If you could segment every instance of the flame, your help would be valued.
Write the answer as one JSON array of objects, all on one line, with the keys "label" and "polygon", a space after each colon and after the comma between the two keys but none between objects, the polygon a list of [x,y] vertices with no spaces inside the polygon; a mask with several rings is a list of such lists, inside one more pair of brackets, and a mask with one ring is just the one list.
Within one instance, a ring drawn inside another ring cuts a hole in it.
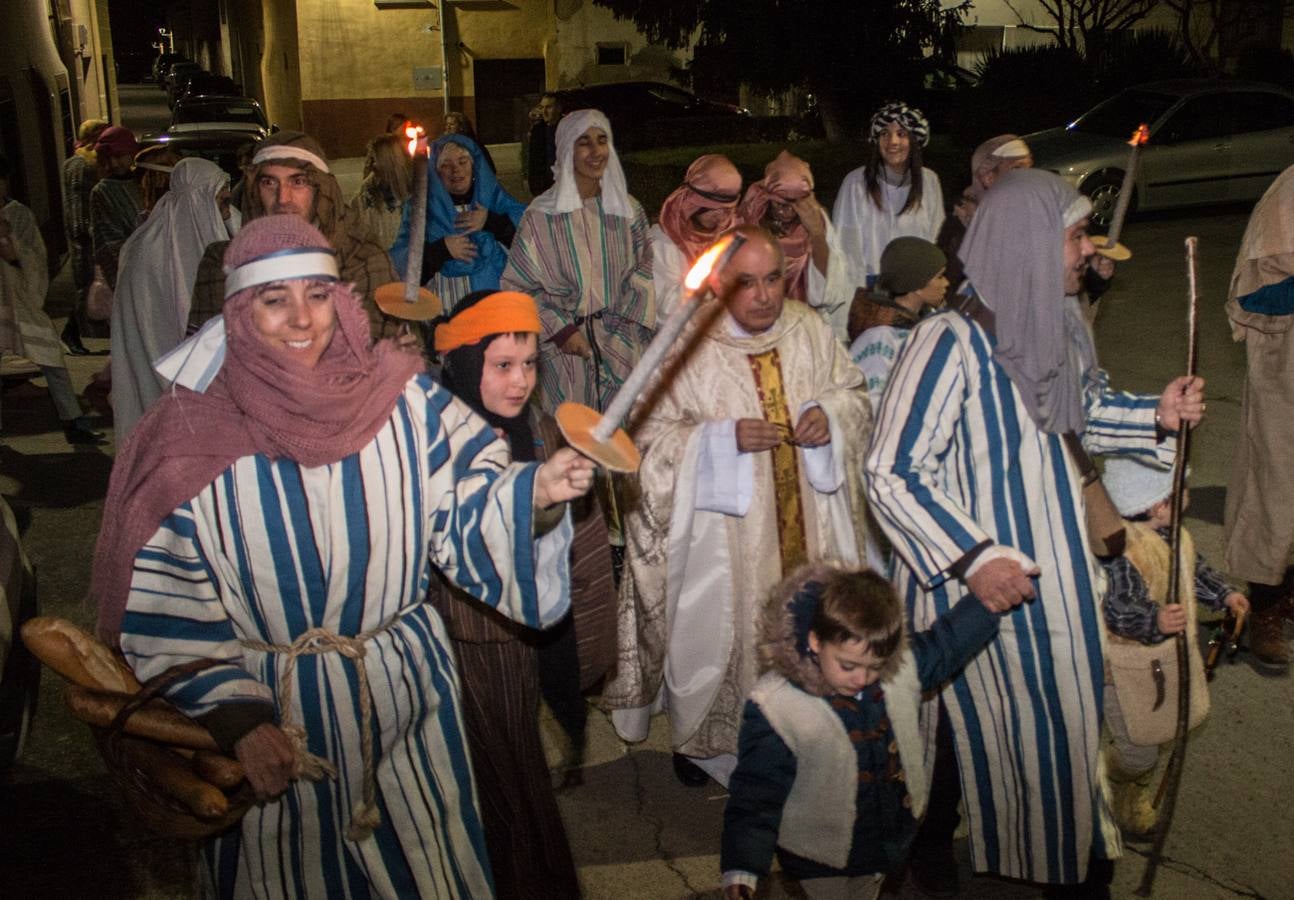
[{"label": "flame", "polygon": [[684,281],[684,285],[689,292],[694,292],[705,282],[712,273],[715,263],[731,242],[732,237],[724,237],[714,244],[701,254],[687,274]]},{"label": "flame", "polygon": [[1148,143],[1150,136],[1149,126],[1142,122],[1134,131],[1131,138],[1128,142],[1129,146],[1137,147]]},{"label": "flame", "polygon": [[408,153],[412,157],[417,156],[419,144],[425,142],[425,130],[421,127],[410,121],[406,121],[404,129],[404,135],[410,139],[407,146]]}]

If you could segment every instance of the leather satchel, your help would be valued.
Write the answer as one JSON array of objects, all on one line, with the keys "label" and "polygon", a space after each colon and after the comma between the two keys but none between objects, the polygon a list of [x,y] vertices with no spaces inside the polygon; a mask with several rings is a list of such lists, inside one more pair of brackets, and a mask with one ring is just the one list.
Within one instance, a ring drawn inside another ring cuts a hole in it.
[{"label": "leather satchel", "polygon": [[[1106,650],[1106,658],[1131,743],[1155,747],[1172,740],[1176,733],[1179,685],[1176,640],[1170,639],[1151,645],[1111,635]],[[1188,629],[1187,634],[1190,693],[1189,730],[1197,727],[1208,715],[1210,702],[1201,656],[1193,638],[1193,629]]]}]

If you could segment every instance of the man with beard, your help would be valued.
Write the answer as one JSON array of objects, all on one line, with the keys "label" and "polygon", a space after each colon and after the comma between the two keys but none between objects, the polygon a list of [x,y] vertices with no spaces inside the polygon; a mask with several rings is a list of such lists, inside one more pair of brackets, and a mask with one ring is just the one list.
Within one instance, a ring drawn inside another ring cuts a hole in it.
[{"label": "man with beard", "polygon": [[682,184],[666,198],[661,207],[658,224],[652,226],[650,233],[653,249],[653,278],[656,296],[657,322],[662,324],[681,299],[685,275],[700,254],[722,234],[736,224],[736,208],[741,195],[742,178],[739,171],[725,156],[706,153],[689,166]]},{"label": "man with beard", "polygon": [[[1099,759],[1103,669],[1099,566],[1085,529],[1082,481],[1073,443],[1080,439],[1088,453],[1130,455],[1164,467],[1175,458],[1176,442],[1167,438],[1184,423],[1198,422],[1204,409],[1201,378],[1177,378],[1160,397],[1113,392],[1097,362],[1076,298],[1094,248],[1086,234],[1091,202],[1051,172],[1018,169],[1003,176],[984,197],[961,247],[969,284],[958,310],[933,315],[915,327],[891,376],[866,462],[870,507],[894,546],[897,586],[907,602],[912,629],[922,631],[969,592],[1002,617],[1000,634],[925,708],[922,719],[931,739],[940,713],[947,721],[960,771],[975,870],[1048,884],[1049,891],[1104,898],[1121,843],[1102,793]],[[914,866],[939,861],[938,870],[954,869],[949,829],[939,854],[931,841],[914,849]],[[936,773],[930,804],[940,790]],[[942,820],[956,826],[955,810]]]},{"label": "man with beard", "polygon": [[739,219],[744,223],[765,228],[778,239],[786,263],[787,297],[805,302],[819,311],[842,342],[846,340],[846,327],[853,287],[849,282],[847,261],[829,215],[813,196],[814,180],[808,163],[784,150],[766,167],[764,178],[748,186],[739,211]]},{"label": "man with beard", "polygon": [[[304,133],[281,131],[258,144],[246,177],[249,184],[243,215],[244,223],[268,214],[291,214],[299,216],[322,231],[337,252],[341,281],[354,283],[366,311],[374,340],[401,334],[401,322],[382,314],[373,298],[377,288],[398,278],[385,250],[368,237],[362,224],[349,212],[339,186],[317,141]],[[229,241],[210,243],[197,268],[188,321],[189,331],[193,332],[222,311],[225,277],[221,261]]]}]

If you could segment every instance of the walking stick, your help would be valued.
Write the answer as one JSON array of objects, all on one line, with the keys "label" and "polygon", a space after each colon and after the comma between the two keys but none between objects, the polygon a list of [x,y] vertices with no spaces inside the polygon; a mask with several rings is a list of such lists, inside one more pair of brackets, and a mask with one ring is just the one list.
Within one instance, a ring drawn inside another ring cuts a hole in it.
[{"label": "walking stick", "polygon": [[[1141,897],[1150,897],[1170,826],[1180,785],[1188,736],[1190,701],[1189,636],[1184,629],[1174,637],[1178,667],[1178,714],[1173,746],[1164,774],[1153,803],[1160,811],[1159,825],[1143,877],[1135,893]],[[1183,421],[1179,426],[1177,455],[1174,467],[1170,525],[1170,562],[1167,603],[1180,604],[1181,543],[1183,504],[1190,447],[1191,427]],[[1188,341],[1186,375],[1193,377],[1196,373],[1198,325],[1197,260],[1198,239],[1192,236],[1185,239],[1188,288]]]}]

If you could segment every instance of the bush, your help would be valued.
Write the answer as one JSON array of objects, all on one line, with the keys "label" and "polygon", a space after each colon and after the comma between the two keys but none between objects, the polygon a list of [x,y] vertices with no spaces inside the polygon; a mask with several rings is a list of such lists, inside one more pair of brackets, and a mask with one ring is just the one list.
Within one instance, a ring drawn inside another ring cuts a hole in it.
[{"label": "bush", "polygon": [[1098,99],[1110,96],[1136,84],[1160,80],[1203,77],[1207,75],[1192,59],[1175,34],[1162,29],[1149,29],[1122,32],[1091,51],[1088,58]]},{"label": "bush", "polygon": [[1090,67],[1076,52],[1053,45],[995,51],[981,56],[974,66],[978,81],[967,103],[973,104],[977,115],[964,117],[960,136],[964,142],[972,146],[992,135],[1011,132],[1021,134],[1066,124],[1092,104]]}]

